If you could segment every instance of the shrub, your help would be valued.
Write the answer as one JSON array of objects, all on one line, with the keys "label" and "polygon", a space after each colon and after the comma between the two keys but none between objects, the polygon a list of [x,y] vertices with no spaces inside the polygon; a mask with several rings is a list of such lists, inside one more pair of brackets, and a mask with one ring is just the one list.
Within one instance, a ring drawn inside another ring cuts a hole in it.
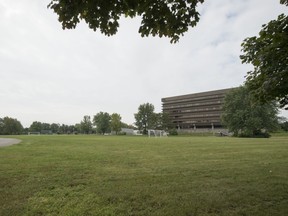
[{"label": "shrub", "polygon": [[178,133],[176,129],[172,129],[170,130],[169,131],[169,135],[174,136],[178,135]]}]

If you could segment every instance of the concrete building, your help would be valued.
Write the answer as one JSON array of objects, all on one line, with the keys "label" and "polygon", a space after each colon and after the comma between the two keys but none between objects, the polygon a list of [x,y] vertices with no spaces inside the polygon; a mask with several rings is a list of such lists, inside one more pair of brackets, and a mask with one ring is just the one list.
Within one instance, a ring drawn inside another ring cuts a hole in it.
[{"label": "concrete building", "polygon": [[189,130],[207,129],[222,128],[221,122],[222,106],[226,93],[232,90],[231,89],[226,89],[204,92],[192,94],[177,96],[172,97],[162,98],[162,104],[163,112],[168,113],[176,129]]}]

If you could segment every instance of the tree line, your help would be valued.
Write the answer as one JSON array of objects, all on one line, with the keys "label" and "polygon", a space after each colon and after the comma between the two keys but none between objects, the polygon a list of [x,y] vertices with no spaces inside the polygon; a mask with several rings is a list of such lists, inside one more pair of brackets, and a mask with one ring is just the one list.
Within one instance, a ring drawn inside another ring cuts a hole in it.
[{"label": "tree line", "polygon": [[[71,125],[52,123],[52,124],[35,121],[31,124],[29,128],[23,128],[21,122],[14,118],[8,117],[0,118],[0,135],[15,135],[31,133],[54,134],[104,134],[114,132],[116,135],[121,133],[122,128],[138,129],[142,134],[147,134],[148,129],[155,129],[169,131],[170,134],[175,133],[175,125],[173,125],[168,113],[156,113],[155,110],[154,105],[150,103],[143,103],[138,108],[138,112],[134,114],[136,126],[127,124],[123,122],[120,114],[116,113],[110,114],[106,112],[99,112],[91,118],[89,115],[85,115],[81,121],[75,125]],[[269,136],[269,132],[281,129],[284,131],[288,132],[288,123],[287,119],[278,117],[278,105],[275,101],[263,104],[258,102],[253,95],[249,91],[248,87],[244,85],[234,89],[226,95],[222,109],[222,124],[231,132],[236,136],[246,137]]]},{"label": "tree line", "polygon": [[122,122],[122,118],[120,114],[116,113],[110,114],[106,112],[99,112],[91,118],[89,115],[85,115],[82,120],[78,123],[74,125],[68,125],[64,124],[52,123],[53,124],[38,121],[34,121],[28,128],[24,128],[19,120],[9,117],[0,118],[0,135],[15,135],[31,133],[54,134],[79,134],[77,133],[86,134],[102,134],[114,132],[115,134],[119,134],[121,132],[121,128],[125,128],[136,129],[140,130],[143,134],[147,134],[147,129],[157,129],[168,130],[173,127],[169,118],[168,114],[162,113],[155,113],[154,105],[149,103],[144,103],[139,106],[138,112],[134,114],[136,126],[132,125]]},{"label": "tree line", "polygon": [[100,112],[96,114],[93,118],[87,115],[83,117],[83,119],[78,126],[81,132],[86,134],[93,133],[103,134],[108,133],[114,132],[118,135],[122,128],[127,128],[136,129],[140,130],[142,134],[147,134],[148,129],[170,130],[173,126],[167,113],[155,113],[155,109],[153,104],[149,103],[143,103],[138,108],[138,112],[134,114],[136,127],[132,125],[128,125],[122,122],[120,114],[114,113],[111,115],[106,112]]}]

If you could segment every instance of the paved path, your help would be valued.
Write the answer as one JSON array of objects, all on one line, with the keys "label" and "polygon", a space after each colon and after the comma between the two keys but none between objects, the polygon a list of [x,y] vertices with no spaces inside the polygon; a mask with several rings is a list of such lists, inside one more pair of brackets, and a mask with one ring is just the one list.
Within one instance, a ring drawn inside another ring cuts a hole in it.
[{"label": "paved path", "polygon": [[0,147],[8,146],[10,145],[17,144],[21,142],[21,140],[12,138],[0,138]]}]

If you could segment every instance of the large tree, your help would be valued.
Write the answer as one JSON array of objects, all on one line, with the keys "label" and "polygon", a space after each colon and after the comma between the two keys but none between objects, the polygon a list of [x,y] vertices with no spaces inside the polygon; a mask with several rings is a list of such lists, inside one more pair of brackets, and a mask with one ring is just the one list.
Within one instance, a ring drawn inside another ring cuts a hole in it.
[{"label": "large tree", "polygon": [[271,102],[264,104],[260,104],[256,102],[254,96],[250,94],[246,86],[242,86],[232,90],[226,95],[223,107],[222,122],[235,136],[244,136],[251,137],[260,135],[264,131],[267,133],[272,130],[278,128],[278,116],[277,118],[278,109],[276,103]]},{"label": "large tree", "polygon": [[150,129],[154,129],[155,125],[157,121],[157,116],[154,112],[154,105],[149,103],[143,103],[145,104],[141,104],[138,108],[138,112],[135,114],[134,114],[136,122],[137,123],[135,123],[139,130],[143,131],[144,134],[147,134],[147,130]]},{"label": "large tree", "polygon": [[16,119],[8,117],[3,117],[5,118],[0,118],[0,134],[5,135],[16,135],[21,134],[23,130],[23,126],[22,126],[21,122]]},{"label": "large tree", "polygon": [[63,29],[70,29],[75,28],[80,21],[83,20],[87,23],[89,27],[95,31],[98,29],[104,34],[109,36],[116,34],[119,26],[119,19],[124,16],[129,17],[141,16],[141,24],[139,30],[141,36],[157,35],[161,37],[164,36],[171,38],[171,42],[177,42],[182,35],[187,31],[189,27],[194,27],[199,20],[200,16],[196,9],[199,3],[203,3],[205,0],[75,0],[71,1],[63,0],[52,0],[48,6],[51,9],[58,15],[58,19],[62,24]]},{"label": "large tree", "polygon": [[109,114],[110,113],[104,112],[100,112],[96,114],[93,119],[93,122],[96,127],[96,129],[97,133],[104,134],[108,132],[110,132],[110,122],[111,118]]},{"label": "large tree", "polygon": [[[262,29],[257,37],[246,38],[242,44],[242,50],[244,54],[240,56],[242,63],[251,63],[254,67],[253,71],[248,72],[246,79],[246,83],[252,94],[254,94],[257,100],[263,103],[270,101],[277,100],[280,104],[282,108],[288,109],[287,104],[288,106],[288,15],[280,14],[277,19],[269,22],[269,23],[262,26]],[[281,0],[282,4],[288,5],[288,0]]]}]

